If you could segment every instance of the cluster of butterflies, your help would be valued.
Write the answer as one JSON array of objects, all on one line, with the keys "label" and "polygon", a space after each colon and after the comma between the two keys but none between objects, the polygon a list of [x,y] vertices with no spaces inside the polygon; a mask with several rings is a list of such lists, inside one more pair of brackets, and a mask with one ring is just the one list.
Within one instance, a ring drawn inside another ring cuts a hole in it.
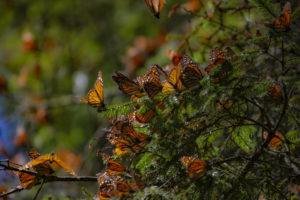
[{"label": "cluster of butterflies", "polygon": [[108,140],[114,147],[115,145],[114,154],[118,156],[129,155],[140,152],[150,141],[151,137],[148,136],[135,130],[133,124],[133,120],[135,120],[134,116],[130,115],[131,116],[125,116],[121,115],[118,119],[110,119],[112,126],[105,129],[108,132],[107,137]]},{"label": "cluster of butterflies", "polygon": [[[124,165],[108,156],[107,154],[102,154],[103,159],[106,163],[106,170],[103,172],[97,174],[98,185],[98,189],[97,196],[93,199],[101,199],[99,200],[109,199],[113,197],[118,197],[121,199],[127,199],[131,193],[141,190],[145,187],[145,183],[141,179],[141,178],[134,173],[128,170]],[[180,159],[181,163],[185,166],[190,177],[190,178],[195,179],[201,178],[205,173],[207,164],[206,162],[197,158],[188,156],[185,156]]]},{"label": "cluster of butterflies", "polygon": [[[160,93],[168,94],[174,92],[180,92],[186,90],[192,90],[200,88],[200,81],[204,76],[196,63],[189,57],[185,55],[175,54],[172,59],[173,63],[169,73],[158,65],[152,65],[146,74],[139,76],[135,81],[129,78],[120,72],[116,72],[112,78],[118,85],[120,90],[124,93],[131,96],[131,100],[138,102],[137,100],[142,97],[147,96],[152,99],[155,105],[162,110],[164,109],[164,103],[161,101],[156,101],[156,96]],[[153,118],[156,112],[156,107],[151,108],[141,114],[138,110],[142,105],[137,103],[135,111],[126,116],[122,115],[116,119],[108,118],[112,125],[106,129],[108,141],[114,146],[114,154],[118,156],[131,155],[139,152],[151,141],[151,137],[135,130],[134,126],[138,123],[141,124],[146,124]],[[130,194],[130,192],[136,190],[142,186],[136,182],[127,182],[122,178],[118,177],[121,173],[125,173],[126,169],[123,165],[105,155],[107,166],[106,171],[98,174],[98,178],[99,188],[97,197],[100,199],[106,199],[115,196],[122,197]],[[213,75],[212,68],[221,68],[230,63],[228,60],[234,55],[233,51],[228,47],[224,53],[220,48],[216,48],[210,52],[210,62],[205,71],[213,80],[218,79],[218,82],[225,78],[228,73],[223,71],[220,75]],[[81,101],[95,107],[100,111],[105,110],[102,75],[100,71],[98,77],[92,89],[88,93],[87,98],[81,98]],[[192,178],[200,178],[205,174],[206,162],[194,157],[184,156],[180,160],[187,169],[188,174]],[[193,126],[198,124],[203,125],[203,121],[195,122]],[[160,80],[162,76],[165,80]]]},{"label": "cluster of butterflies", "polygon": [[[131,100],[135,101],[146,95],[151,99],[154,100],[157,94],[162,93],[170,93],[174,91],[180,92],[184,90],[189,90],[199,88],[200,84],[200,80],[204,77],[197,65],[191,58],[186,55],[181,56],[177,56],[175,64],[168,74],[164,69],[157,65],[152,65],[147,73],[136,78],[136,80],[132,80],[118,71],[112,78],[118,85],[120,90],[124,93],[131,96]],[[234,56],[234,52],[227,46],[226,53],[219,48],[216,48],[210,52],[210,64],[205,69],[206,73],[216,82],[218,83],[226,77],[232,66],[229,61]],[[99,72],[98,77],[92,89],[88,93],[87,98],[81,98],[81,101],[88,104],[93,107],[97,107],[99,112],[105,110],[103,89],[102,72]],[[145,123],[146,120],[140,115],[135,117]],[[146,115],[147,119],[154,115],[153,110]],[[213,68],[222,69],[217,73],[212,73]],[[161,81],[159,77],[163,76],[165,80]]]},{"label": "cluster of butterflies", "polygon": [[[39,175],[43,175],[48,176],[54,173],[55,172],[51,166],[52,163],[54,163],[67,171],[71,174],[76,177],[78,177],[74,171],[65,163],[61,160],[59,159],[57,155],[52,153],[50,154],[40,155],[34,148],[27,153],[31,160],[26,164],[19,169],[22,170],[29,170],[29,171],[38,173]],[[20,183],[20,185],[24,188],[29,189],[40,181],[40,177],[37,176],[33,174],[31,174],[24,172],[19,171],[15,171],[15,172],[19,179]]]},{"label": "cluster of butterflies", "polygon": [[126,199],[131,193],[142,189],[146,185],[137,175],[132,172],[129,172],[124,165],[113,159],[106,154],[101,155],[106,163],[106,171],[97,174],[98,186],[98,191],[97,196],[93,199],[101,199],[99,200],[109,199],[113,197],[118,197],[121,199]]}]

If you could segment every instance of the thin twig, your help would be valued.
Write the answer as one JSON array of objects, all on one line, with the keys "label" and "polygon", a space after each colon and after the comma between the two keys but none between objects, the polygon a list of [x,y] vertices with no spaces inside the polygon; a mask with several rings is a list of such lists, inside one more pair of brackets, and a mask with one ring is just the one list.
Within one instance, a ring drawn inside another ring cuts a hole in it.
[{"label": "thin twig", "polygon": [[41,184],[34,198],[32,199],[35,200],[36,200],[45,182],[45,179],[43,179]]},{"label": "thin twig", "polygon": [[3,167],[4,170],[8,170],[20,172],[29,174],[34,175],[38,177],[44,176],[36,172],[28,170],[22,169],[21,169],[7,165],[0,163],[0,167]]},{"label": "thin twig", "polygon": [[0,194],[0,198],[5,197],[11,194],[19,192],[25,189],[25,188],[22,187],[22,186],[18,186],[9,191],[5,193]]}]

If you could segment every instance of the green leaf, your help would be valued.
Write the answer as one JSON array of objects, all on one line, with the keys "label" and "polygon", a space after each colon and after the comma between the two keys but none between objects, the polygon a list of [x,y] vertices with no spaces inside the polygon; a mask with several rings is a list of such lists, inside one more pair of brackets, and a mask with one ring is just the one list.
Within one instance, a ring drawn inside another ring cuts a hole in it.
[{"label": "green leaf", "polygon": [[253,135],[256,130],[257,129],[253,126],[245,126],[241,127],[238,127],[233,130],[231,137],[240,148],[248,153],[252,151],[255,147],[255,144],[252,139]]},{"label": "green leaf", "polygon": [[285,138],[291,142],[294,143],[300,143],[299,132],[299,130],[295,129],[297,130],[293,130],[285,134]]}]

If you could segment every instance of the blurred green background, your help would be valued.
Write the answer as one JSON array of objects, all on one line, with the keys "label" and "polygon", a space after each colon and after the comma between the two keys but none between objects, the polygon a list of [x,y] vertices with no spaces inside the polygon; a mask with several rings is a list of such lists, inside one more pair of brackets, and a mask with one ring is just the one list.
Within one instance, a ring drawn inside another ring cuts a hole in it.
[{"label": "blurred green background", "polygon": [[[173,3],[182,1],[169,0],[159,20],[154,17],[142,0],[85,0],[0,0],[0,97],[1,159],[10,159],[22,164],[28,161],[26,151],[33,147],[43,154],[53,152],[60,153],[79,175],[94,175],[103,168],[101,158],[96,157],[96,152],[106,143],[102,129],[108,123],[94,109],[80,102],[78,97],[86,95],[96,79],[99,69],[104,73],[105,103],[109,105],[121,102],[129,98],[119,92],[111,77],[114,71],[130,71],[130,61],[137,62],[144,66],[140,73],[146,71],[150,63],[165,64],[169,61],[165,53],[173,44],[165,45],[165,33],[177,33],[183,30],[181,25],[188,17],[175,14],[170,20],[167,15]],[[84,197],[81,187],[86,187],[92,194],[96,193],[96,183],[52,183],[45,186],[40,197],[57,199],[74,198]],[[8,189],[19,184],[16,176],[0,173],[0,185],[4,185]],[[32,199],[38,188],[28,191],[24,191],[11,197],[17,199]],[[130,60],[130,55],[141,49],[144,60]]]}]

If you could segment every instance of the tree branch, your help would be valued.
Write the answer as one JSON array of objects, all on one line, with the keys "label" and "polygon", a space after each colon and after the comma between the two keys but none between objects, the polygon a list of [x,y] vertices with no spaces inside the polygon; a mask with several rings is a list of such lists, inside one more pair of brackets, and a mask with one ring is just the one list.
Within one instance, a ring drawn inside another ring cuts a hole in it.
[{"label": "tree branch", "polygon": [[[0,166],[3,167],[2,170],[7,170],[25,173],[33,175],[37,177],[38,178],[42,178],[42,182],[43,183],[39,182],[35,185],[39,185],[50,182],[97,182],[97,177],[91,176],[81,176],[77,177],[69,176],[56,176],[50,175],[52,176],[43,175],[33,171],[21,169],[4,164],[0,163]],[[3,197],[7,196],[13,193],[19,192],[25,189],[21,186],[17,186],[17,187],[7,192],[0,195],[0,198]],[[39,193],[38,191],[37,195]]]},{"label": "tree branch", "polygon": [[[79,176],[78,178],[70,176],[44,176],[44,183],[55,182],[97,182],[97,177],[91,176]],[[27,189],[20,186],[18,186],[9,191],[0,195],[0,198],[7,196],[14,193],[19,192],[25,189]],[[37,183],[36,186],[41,184],[42,183]]]}]

